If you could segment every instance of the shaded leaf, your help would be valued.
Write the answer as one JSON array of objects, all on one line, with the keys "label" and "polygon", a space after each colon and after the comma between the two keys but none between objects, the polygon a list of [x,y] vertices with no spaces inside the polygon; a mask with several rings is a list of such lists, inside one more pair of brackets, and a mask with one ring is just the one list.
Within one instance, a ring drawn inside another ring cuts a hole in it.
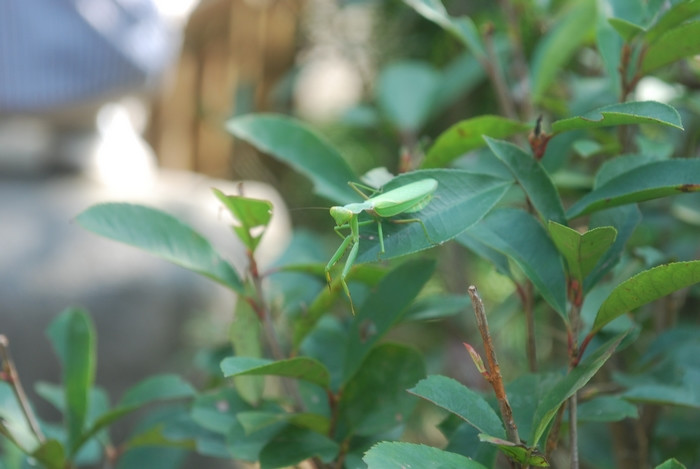
[{"label": "shaded leaf", "polygon": [[347,335],[347,347],[345,367],[343,375],[345,380],[349,379],[360,367],[364,359],[375,344],[396,324],[400,321],[411,303],[431,277],[436,265],[433,260],[412,260],[399,265],[385,276],[361,306],[353,320]]},{"label": "shaded leaf", "polygon": [[570,274],[582,284],[583,278],[593,270],[599,260],[614,242],[617,235],[616,230],[610,226],[591,229],[583,234],[566,226],[550,221],[548,225],[549,232],[554,243],[567,262]]},{"label": "shaded leaf", "polygon": [[486,136],[494,138],[504,138],[530,129],[530,125],[498,116],[484,115],[458,122],[439,135],[428,151],[421,165],[422,168],[444,167],[457,158],[475,149],[485,146],[486,142],[483,137]]},{"label": "shaded leaf", "polygon": [[564,223],[566,218],[562,204],[558,193],[548,174],[536,159],[515,145],[507,142],[494,140],[486,137],[488,145],[499,160],[503,162],[509,169],[518,183],[522,188],[535,209],[544,221],[553,220],[559,223]]},{"label": "shaded leaf", "polygon": [[458,314],[468,308],[471,303],[468,295],[452,295],[443,293],[420,298],[413,302],[403,317],[401,321],[422,321],[440,319]]},{"label": "shaded leaf", "polygon": [[674,108],[665,104],[653,101],[643,101],[639,102],[629,102],[609,105],[588,112],[580,116],[558,120],[552,123],[551,127],[554,134],[569,131],[621,125],[642,124],[658,124],[683,129],[680,116]]},{"label": "shaded leaf", "polygon": [[624,332],[605,343],[553,386],[538,405],[533,420],[533,428],[531,436],[528,440],[532,446],[537,446],[546,429],[556,414],[560,406],[570,397],[588,382],[610,357],[628,332]]},{"label": "shaded leaf", "polygon": [[193,397],[196,393],[193,387],[179,376],[172,374],[163,374],[149,377],[129,389],[122,398],[119,404],[120,407],[139,407],[152,402]]},{"label": "shaded leaf", "polygon": [[386,343],[374,347],[363,361],[361,366],[346,383],[343,389],[339,405],[338,437],[343,438],[352,434],[356,435],[373,436],[405,424],[418,401],[406,391],[409,387],[424,377],[426,373],[424,360],[421,354],[414,349],[398,344]]},{"label": "shaded leaf", "polygon": [[643,305],[665,296],[675,291],[700,282],[700,260],[695,261],[681,262],[666,264],[644,271],[618,285],[611,293],[601,306],[595,320],[590,334],[594,334],[611,321],[618,317]]},{"label": "shaded leaf", "polygon": [[369,469],[429,468],[452,469],[487,469],[483,465],[467,457],[428,446],[413,443],[395,442],[382,442],[372,447],[365,455],[363,459]]},{"label": "shaded leaf", "polygon": [[491,434],[505,439],[505,431],[501,420],[494,410],[488,403],[483,396],[475,392],[453,379],[438,375],[432,375],[418,382],[409,392],[425,399],[446,410],[458,416],[481,432]]},{"label": "shaded leaf", "polygon": [[93,206],[80,214],[76,219],[83,228],[108,238],[137,247],[151,254],[208,277],[239,293],[243,293],[242,283],[233,267],[222,257],[218,254],[207,240],[191,228],[170,215],[156,209],[140,205],[121,203],[106,203]]},{"label": "shaded leaf", "polygon": [[627,204],[651,200],[678,194],[700,191],[700,159],[675,159],[647,164],[632,170],[610,180],[578,200],[567,212],[567,218],[572,219],[602,209]]},{"label": "shaded leaf", "polygon": [[627,242],[641,220],[641,213],[636,205],[626,205],[600,211],[593,213],[588,224],[591,229],[599,227],[612,226],[617,232],[616,239],[610,248],[599,260],[594,268],[584,281],[584,292],[588,291],[594,286],[616,265],[624,251]]},{"label": "shaded leaf", "polygon": [[621,398],[616,396],[601,396],[588,401],[579,403],[577,413],[579,421],[596,422],[614,422],[623,420],[627,418],[636,419],[640,417],[636,406]]},{"label": "shaded leaf", "polygon": [[235,136],[250,143],[260,150],[289,165],[312,181],[315,193],[337,203],[345,204],[355,200],[357,195],[347,182],[357,182],[357,177],[344,159],[331,145],[300,121],[279,115],[265,114],[252,114],[230,119],[226,124],[227,130]]},{"label": "shaded leaf", "polygon": [[292,466],[310,458],[315,457],[326,463],[333,461],[340,449],[339,445],[327,437],[312,431],[289,426],[274,437],[260,452],[260,469],[270,469],[274,468]]},{"label": "shaded leaf", "polygon": [[196,393],[194,388],[180,377],[172,374],[164,374],[149,377],[128,389],[117,406],[113,409],[99,416],[81,436],[78,446],[82,445],[100,431],[124,416],[146,405],[154,402],[172,400],[193,397]]},{"label": "shaded leaf", "polygon": [[480,223],[469,230],[468,234],[483,244],[504,254],[513,260],[533,283],[542,296],[560,315],[566,322],[566,286],[564,269],[559,253],[544,229],[532,216],[522,210],[512,209],[499,209],[490,214]]},{"label": "shaded leaf", "polygon": [[95,336],[94,326],[87,313],[77,309],[67,309],[54,319],[46,331],[55,349],[61,360],[62,368],[62,381],[65,399],[65,417],[68,436],[68,454],[71,455],[77,450],[86,421],[88,412],[89,395],[94,381],[96,363]]},{"label": "shaded leaf", "polygon": [[272,375],[281,376],[309,381],[327,389],[329,385],[330,376],[328,370],[318,361],[314,359],[306,357],[298,357],[276,361],[260,358],[245,357],[235,356],[224,359],[221,363],[221,368],[225,377],[249,375]]},{"label": "shaded leaf", "polygon": [[641,64],[641,73],[646,74],[659,68],[672,63],[683,58],[692,56],[700,53],[700,21],[694,21],[682,24],[668,31],[662,35],[650,45],[647,49]]}]

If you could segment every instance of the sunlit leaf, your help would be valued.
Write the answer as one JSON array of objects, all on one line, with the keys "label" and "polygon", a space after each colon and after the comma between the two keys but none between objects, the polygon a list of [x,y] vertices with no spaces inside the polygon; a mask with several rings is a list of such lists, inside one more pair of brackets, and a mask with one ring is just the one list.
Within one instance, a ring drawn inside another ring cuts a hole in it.
[{"label": "sunlit leaf", "polygon": [[276,361],[260,358],[234,356],[224,359],[221,364],[221,368],[225,377],[251,375],[273,375],[299,379],[311,382],[317,384],[322,387],[328,388],[330,378],[328,371],[321,363],[314,359],[307,357],[296,357],[288,359]]},{"label": "sunlit leaf", "polygon": [[168,214],[156,209],[140,205],[121,203],[106,203],[93,206],[80,214],[76,219],[83,228],[108,238],[137,247],[151,254],[208,277],[237,292],[243,293],[243,286],[238,275],[232,266],[218,254],[206,239],[190,227]]},{"label": "sunlit leaf", "polygon": [[695,55],[700,54],[700,21],[691,21],[693,22],[684,23],[666,32],[651,44],[646,51],[641,66],[641,72],[646,74],[659,68],[672,63],[683,58]]},{"label": "sunlit leaf", "polygon": [[429,401],[442,408],[458,416],[481,432],[499,436],[505,438],[505,431],[500,418],[482,395],[470,389],[451,378],[438,375],[432,375],[418,382],[409,392]]},{"label": "sunlit leaf", "polygon": [[641,124],[656,124],[669,126],[674,128],[683,129],[680,116],[674,108],[665,104],[653,101],[642,101],[640,102],[629,102],[610,105],[593,110],[579,116],[558,120],[552,123],[552,131],[556,134],[563,132],[584,129],[622,125]]},{"label": "sunlit leaf", "polygon": [[453,160],[475,149],[485,146],[486,142],[483,137],[504,138],[529,129],[530,125],[498,116],[485,115],[458,122],[438,136],[435,142],[429,149],[420,167],[424,168],[443,167],[448,165]]},{"label": "sunlit leaf", "polygon": [[614,178],[587,194],[570,207],[566,214],[570,220],[586,214],[606,208],[651,200],[683,193],[700,192],[700,159],[675,159],[647,164],[639,167]]},{"label": "sunlit leaf", "polygon": [[570,274],[581,283],[584,277],[592,271],[601,257],[614,243],[617,233],[615,229],[611,226],[595,228],[582,234],[575,230],[563,225],[550,221],[548,225],[549,232],[560,253],[566,258]]},{"label": "sunlit leaf", "polygon": [[452,469],[487,469],[483,465],[464,456],[454,453],[447,452],[434,447],[410,443],[398,442],[382,442],[372,447],[365,455],[363,459],[369,469],[408,468],[429,468]]},{"label": "sunlit leaf", "polygon": [[644,271],[618,285],[603,303],[599,310],[593,325],[591,333],[598,331],[612,320],[643,305],[665,296],[675,291],[700,282],[700,261],[691,261],[666,264]]}]

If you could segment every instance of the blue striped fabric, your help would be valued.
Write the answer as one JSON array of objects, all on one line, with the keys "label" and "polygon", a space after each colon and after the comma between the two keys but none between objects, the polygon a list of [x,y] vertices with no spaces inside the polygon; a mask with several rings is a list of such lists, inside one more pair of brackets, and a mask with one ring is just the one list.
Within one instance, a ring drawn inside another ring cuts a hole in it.
[{"label": "blue striped fabric", "polygon": [[168,29],[149,0],[0,0],[0,112],[33,112],[52,109],[154,84],[175,55],[178,45],[178,34]]}]

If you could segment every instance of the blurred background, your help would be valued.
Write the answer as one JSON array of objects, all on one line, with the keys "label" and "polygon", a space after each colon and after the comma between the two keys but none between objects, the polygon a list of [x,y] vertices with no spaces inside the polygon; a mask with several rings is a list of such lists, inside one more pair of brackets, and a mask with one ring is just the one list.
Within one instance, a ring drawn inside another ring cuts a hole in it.
[{"label": "blurred background", "polygon": [[[274,201],[274,219],[258,252],[263,267],[279,257],[291,240],[291,224],[287,207],[328,206],[328,202],[312,195],[309,181],[226,133],[224,123],[231,116],[254,111],[292,113],[317,126],[359,174],[380,165],[395,172],[407,150],[413,150],[425,120],[394,126],[375,106],[387,89],[394,90],[399,102],[439,74],[429,63],[404,62],[377,85],[378,75],[386,63],[408,57],[420,57],[461,72],[459,82],[444,83],[443,123],[466,115],[459,99],[483,80],[483,73],[441,29],[423,20],[400,1],[292,0],[6,0],[0,3],[0,331],[8,337],[15,360],[31,394],[35,381],[59,381],[58,363],[43,331],[54,316],[69,306],[85,307],[93,316],[98,328],[98,382],[117,398],[123,390],[156,370],[182,369],[199,345],[225,341],[235,299],[211,282],[135,250],[87,233],[71,220],[85,208],[102,201],[131,201],[159,207],[193,225],[239,267],[245,266],[244,251],[234,238],[209,188],[237,194],[242,180],[245,194]],[[332,236],[327,210],[301,210],[294,212],[298,225],[316,226]]]}]

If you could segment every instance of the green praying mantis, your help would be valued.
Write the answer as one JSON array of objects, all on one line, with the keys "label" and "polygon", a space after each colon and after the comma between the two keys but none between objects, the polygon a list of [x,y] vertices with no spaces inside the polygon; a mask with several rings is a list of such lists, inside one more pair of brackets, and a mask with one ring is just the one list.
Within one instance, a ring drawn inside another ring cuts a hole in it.
[{"label": "green praying mantis", "polygon": [[[430,201],[438,185],[437,181],[431,177],[413,182],[392,190],[369,197],[363,193],[357,188],[357,184],[349,183],[365,200],[363,202],[331,207],[330,212],[336,223],[335,230],[343,240],[341,244],[326,266],[325,273],[329,286],[331,281],[330,270],[342,257],[351,245],[350,251],[340,276],[340,282],[345,293],[350,301],[351,309],[354,315],[355,310],[346,280],[346,276],[354,263],[358,254],[360,237],[359,232],[360,226],[376,223],[380,247],[380,254],[385,252],[382,224],[382,220],[404,213],[416,212],[424,208]],[[427,239],[433,243],[423,222],[417,218],[409,219],[390,219],[391,223],[420,223]],[[359,215],[363,212],[369,213],[373,219],[360,222]],[[340,230],[350,228],[349,235],[344,235]]]}]

